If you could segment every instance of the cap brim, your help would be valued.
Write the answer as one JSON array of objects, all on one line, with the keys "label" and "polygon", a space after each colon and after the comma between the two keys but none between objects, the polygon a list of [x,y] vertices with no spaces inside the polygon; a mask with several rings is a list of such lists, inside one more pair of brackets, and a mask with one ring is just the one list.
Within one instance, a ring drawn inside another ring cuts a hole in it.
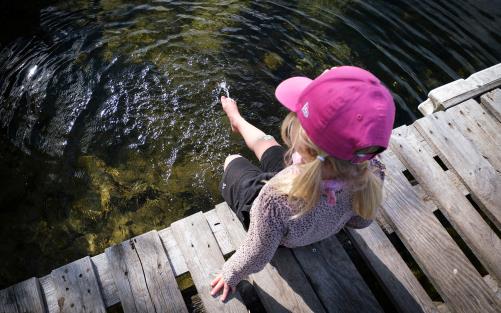
[{"label": "cap brim", "polygon": [[312,81],[312,80],[306,77],[298,77],[300,76],[287,79],[281,82],[277,87],[275,91],[275,95],[278,101],[287,108],[295,113],[298,110],[297,105],[300,96],[302,92]]}]

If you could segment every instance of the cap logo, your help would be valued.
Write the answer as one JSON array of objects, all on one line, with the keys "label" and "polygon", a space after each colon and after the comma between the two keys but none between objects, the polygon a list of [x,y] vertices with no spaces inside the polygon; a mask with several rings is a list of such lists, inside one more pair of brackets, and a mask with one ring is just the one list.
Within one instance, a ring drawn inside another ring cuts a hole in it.
[{"label": "cap logo", "polygon": [[301,110],[303,114],[304,117],[307,118],[309,117],[309,112],[308,107],[309,103],[307,101],[303,106]]}]

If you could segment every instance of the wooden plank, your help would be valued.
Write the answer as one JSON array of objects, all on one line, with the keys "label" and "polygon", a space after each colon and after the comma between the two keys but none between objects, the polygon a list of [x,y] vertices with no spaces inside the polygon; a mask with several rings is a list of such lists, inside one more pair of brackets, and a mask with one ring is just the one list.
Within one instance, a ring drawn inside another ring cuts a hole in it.
[{"label": "wooden plank", "polygon": [[418,110],[425,116],[433,113],[437,108],[436,108],[434,103],[430,99],[426,99],[426,100],[418,105]]},{"label": "wooden plank", "polygon": [[37,278],[33,277],[9,287],[0,291],[0,312],[5,313],[41,313],[45,312],[42,292]]},{"label": "wooden plank", "polygon": [[498,285],[498,283],[491,275],[487,275],[483,277],[483,278],[496,295],[499,300],[501,300],[501,291]]},{"label": "wooden plank", "polygon": [[97,279],[103,298],[106,307],[109,307],[119,302],[120,302],[117,289],[113,277],[112,271],[105,253],[102,253],[95,256],[91,257],[92,262],[94,266],[94,269]]},{"label": "wooden plank", "polygon": [[501,63],[475,73],[466,79],[460,79],[434,89],[429,92],[428,97],[433,102],[435,109],[446,109],[483,93],[500,85],[501,85]]},{"label": "wooden plank", "polygon": [[[102,294],[105,307],[109,307],[120,302],[117,289],[113,277],[112,271],[105,253],[102,253],[95,256],[91,257],[98,283]],[[50,274],[39,279],[43,294],[47,304],[48,312],[59,312],[55,287]],[[184,272],[187,272],[187,267]],[[182,262],[184,262],[183,258]]]},{"label": "wooden plank", "polygon": [[[500,145],[501,137],[501,123],[492,115],[485,109],[485,107],[474,100],[469,100],[463,103],[462,103],[455,109],[451,109],[446,112],[449,114],[452,112],[457,112],[464,117],[469,119],[474,122],[476,122],[477,126],[483,130],[483,134],[489,137],[495,144]],[[501,108],[501,89],[499,92],[499,105]],[[483,97],[488,95],[492,93],[487,93]]]},{"label": "wooden plank", "polygon": [[425,192],[425,191],[420,184],[419,184],[412,186],[413,189],[423,202],[423,204],[430,212],[434,212],[437,208],[431,196]]},{"label": "wooden plank", "polygon": [[385,219],[383,215],[379,212],[376,215],[375,219],[376,221],[382,229],[389,234],[393,233],[394,231],[390,225]]},{"label": "wooden plank", "polygon": [[16,303],[17,301],[14,294],[11,286],[2,290],[0,290],[0,312],[5,313],[18,313],[19,311]]},{"label": "wooden plank", "polygon": [[191,275],[206,311],[209,312],[248,312],[238,291],[228,296],[224,304],[218,300],[219,295],[213,297],[209,294],[211,290],[210,283],[216,275],[216,272],[221,268],[225,261],[209,226],[207,221],[201,211],[172,223],[170,227],[175,238],[182,252]]},{"label": "wooden plank", "polygon": [[133,312],[141,313],[146,312],[188,312],[161,242],[157,232],[151,231],[106,249],[105,253],[108,259],[118,291],[124,313]]},{"label": "wooden plank", "polygon": [[39,280],[42,291],[43,296],[45,300],[47,312],[51,313],[56,312],[58,312],[59,308],[58,309],[56,290],[50,274],[40,278]]},{"label": "wooden plank", "polygon": [[445,172],[449,179],[458,190],[465,196],[471,193],[469,191],[461,181],[457,174],[453,171],[449,170],[445,171]]},{"label": "wooden plank", "polygon": [[432,301],[424,289],[403,260],[381,228],[374,222],[370,226],[363,229],[354,229],[346,228],[351,240],[358,251],[359,251],[383,286],[386,293],[399,312],[408,313],[418,313],[422,312],[431,313],[436,313],[437,311]]},{"label": "wooden plank", "polygon": [[[302,270],[289,249],[281,247],[279,247],[271,262],[264,267],[260,272],[249,275],[249,281],[252,282],[257,291],[261,301],[267,312],[325,312],[324,309]],[[246,236],[245,230],[233,211],[230,209],[226,203],[221,203],[216,206],[216,211],[229,236],[233,249],[237,249],[243,242]]]},{"label": "wooden plank", "polygon": [[487,111],[491,113],[491,115],[495,117],[500,123],[501,121],[501,89],[496,89],[492,91],[485,94],[481,96],[481,103]]},{"label": "wooden plank", "polygon": [[474,82],[463,79],[458,79],[458,80],[451,82],[433,89],[429,92],[428,96],[432,103],[433,103],[434,111],[446,109],[468,99],[472,98],[481,93],[487,90],[478,90],[476,85]]},{"label": "wooden plank", "polygon": [[16,304],[18,308],[20,313],[29,312],[39,312],[41,313],[45,311],[42,294],[39,282],[37,278],[33,277],[31,278],[16,284],[13,287],[13,292],[16,298]]},{"label": "wooden plank", "polygon": [[437,112],[429,116],[425,117],[418,120],[413,124],[427,140],[439,154],[441,158],[447,160],[452,166],[451,170],[455,171],[478,201],[480,206],[497,227],[501,229],[501,208],[498,203],[501,203],[501,176],[483,156],[479,153],[477,148],[458,131],[452,123],[448,123],[444,117],[445,112]]},{"label": "wooden plank", "polygon": [[214,209],[204,213],[205,216],[214,235],[223,254],[224,255],[234,251],[230,241],[229,243],[228,235],[217,214],[214,207]]},{"label": "wooden plank", "polygon": [[441,313],[453,313],[444,303],[440,302],[434,302],[436,306],[438,311]]},{"label": "wooden plank", "polygon": [[185,260],[179,247],[173,235],[170,226],[158,232],[162,242],[170,263],[172,266],[174,274],[177,277],[187,272],[188,272],[188,268],[186,264]]},{"label": "wooden plank", "polygon": [[317,294],[324,305],[328,312],[357,312],[384,312],[359,273],[336,236],[332,236],[321,241],[305,246],[292,249],[292,251]]},{"label": "wooden plank", "polygon": [[450,309],[457,312],[497,312],[501,304],[494,296],[490,289],[453,240],[432,213],[428,211],[416,193],[412,189],[410,184],[398,169],[401,167],[400,162],[390,149],[381,154],[382,160],[387,169],[384,187],[385,197],[382,205],[383,211],[388,220],[394,227],[396,233],[429,279],[434,285]]},{"label": "wooden plank", "polygon": [[402,161],[408,168],[422,185],[428,194],[433,196],[439,204],[440,208],[443,213],[489,272],[499,280],[501,277],[501,241],[463,194],[461,191],[455,188],[454,184],[440,167],[427,152],[427,149],[422,148],[425,142],[419,140],[420,135],[413,126],[402,126],[393,130],[392,139],[390,143],[392,150],[396,152]]},{"label": "wooden plank", "polygon": [[94,270],[89,256],[83,258],[56,269],[51,272],[51,277],[54,284],[58,301],[59,312],[97,312],[105,313],[106,309],[104,304]]},{"label": "wooden plank", "polygon": [[[117,290],[109,264],[105,254],[103,253],[91,257],[97,279],[103,298],[106,308],[121,302],[120,301]],[[50,274],[39,279],[43,294],[47,304],[48,312],[58,312],[58,307],[55,287]]]},{"label": "wooden plank", "polygon": [[496,169],[501,173],[501,124],[489,114],[474,100],[469,100],[448,110],[444,116],[446,122],[453,123],[456,129],[476,147],[484,158]]}]

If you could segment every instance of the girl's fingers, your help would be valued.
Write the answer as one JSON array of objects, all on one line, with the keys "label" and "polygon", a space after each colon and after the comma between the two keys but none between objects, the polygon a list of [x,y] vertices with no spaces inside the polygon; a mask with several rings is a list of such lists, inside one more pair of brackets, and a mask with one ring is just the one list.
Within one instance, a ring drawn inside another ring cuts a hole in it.
[{"label": "girl's fingers", "polygon": [[228,295],[230,288],[228,284],[224,283],[224,287],[222,296],[221,297],[221,301],[225,302],[226,298]]},{"label": "girl's fingers", "polygon": [[220,279],[216,286],[215,286],[211,292],[211,294],[212,296],[218,293],[221,288],[222,288],[224,284],[224,280]]},{"label": "girl's fingers", "polygon": [[217,277],[211,282],[210,286],[211,285],[212,288],[219,280],[219,277]]}]

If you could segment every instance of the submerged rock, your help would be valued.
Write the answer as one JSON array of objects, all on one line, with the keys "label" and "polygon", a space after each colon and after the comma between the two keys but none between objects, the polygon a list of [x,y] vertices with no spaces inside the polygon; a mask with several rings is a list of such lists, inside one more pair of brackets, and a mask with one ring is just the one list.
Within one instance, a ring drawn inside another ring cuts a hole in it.
[{"label": "submerged rock", "polygon": [[282,65],[284,61],[282,57],[281,56],[274,52],[267,52],[264,56],[264,57],[263,61],[270,70],[275,70],[280,66]]}]

